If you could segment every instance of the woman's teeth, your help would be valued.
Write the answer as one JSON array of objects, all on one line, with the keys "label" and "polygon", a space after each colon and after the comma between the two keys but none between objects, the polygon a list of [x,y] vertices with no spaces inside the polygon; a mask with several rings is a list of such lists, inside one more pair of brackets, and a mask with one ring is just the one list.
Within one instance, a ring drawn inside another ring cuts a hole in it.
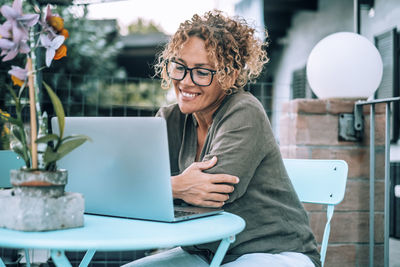
[{"label": "woman's teeth", "polygon": [[181,91],[183,92],[181,92],[184,97],[194,98],[197,94],[193,93],[194,94],[185,92]]}]

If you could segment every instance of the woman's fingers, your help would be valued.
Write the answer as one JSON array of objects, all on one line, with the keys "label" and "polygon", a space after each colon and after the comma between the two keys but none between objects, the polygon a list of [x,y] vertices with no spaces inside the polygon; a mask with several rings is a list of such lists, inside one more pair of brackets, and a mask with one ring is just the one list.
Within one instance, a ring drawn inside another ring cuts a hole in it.
[{"label": "woman's fingers", "polygon": [[224,204],[224,202],[207,201],[206,201],[204,201],[198,206],[213,208],[221,208]]},{"label": "woman's fingers", "polygon": [[220,183],[224,183],[235,184],[239,183],[239,179],[238,177],[226,174],[211,174],[210,176],[211,182],[216,184]]},{"label": "woman's fingers", "polygon": [[207,201],[224,202],[228,200],[229,199],[229,195],[228,194],[214,193],[209,193],[206,200]]},{"label": "woman's fingers", "polygon": [[209,186],[208,190],[209,192],[218,193],[232,193],[234,191],[234,187],[232,185],[220,184],[213,184]]},{"label": "woman's fingers", "polygon": [[198,162],[194,163],[194,167],[195,165],[198,169],[203,170],[209,169],[213,167],[217,162],[217,157],[215,156],[210,160],[202,162]]},{"label": "woman's fingers", "polygon": [[203,171],[211,168],[217,164],[217,157],[214,156],[211,160],[200,162],[196,162],[192,164],[181,174],[172,178],[171,180],[174,198],[179,198],[190,204],[198,206],[215,207],[222,207],[229,198],[229,194],[235,190],[233,185],[239,183],[239,178],[235,176],[227,174],[211,174],[203,172]]},{"label": "woman's fingers", "polygon": [[208,193],[202,199],[196,198],[194,201],[196,206],[209,207],[222,207],[229,198],[229,195],[227,194],[213,193]]}]

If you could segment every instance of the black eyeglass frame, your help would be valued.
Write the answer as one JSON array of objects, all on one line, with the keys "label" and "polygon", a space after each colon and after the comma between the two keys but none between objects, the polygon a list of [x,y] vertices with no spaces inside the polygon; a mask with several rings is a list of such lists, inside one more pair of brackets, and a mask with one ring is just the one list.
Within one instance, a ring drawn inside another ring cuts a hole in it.
[{"label": "black eyeglass frame", "polygon": [[[190,76],[192,81],[195,85],[205,87],[210,86],[213,80],[214,75],[218,72],[216,71],[211,69],[200,67],[198,67],[190,68],[181,63],[177,62],[173,60],[166,60],[166,70],[168,77],[174,80],[181,81],[186,77],[188,71],[190,72]],[[211,72],[211,79],[208,85],[201,85],[194,81],[193,74],[193,70],[197,70],[195,69],[206,70]],[[185,71],[183,77],[180,79],[172,78],[169,73],[168,68],[168,64],[171,62],[181,65],[184,69]]]}]

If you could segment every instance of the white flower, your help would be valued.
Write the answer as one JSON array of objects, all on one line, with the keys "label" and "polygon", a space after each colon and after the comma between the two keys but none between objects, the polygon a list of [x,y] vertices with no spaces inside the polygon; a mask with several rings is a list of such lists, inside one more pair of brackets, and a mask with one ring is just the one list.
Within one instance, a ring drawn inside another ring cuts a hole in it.
[{"label": "white flower", "polygon": [[53,40],[50,40],[50,39],[47,35],[43,34],[39,36],[41,37],[40,38],[41,44],[45,47],[46,51],[46,59],[45,59],[47,68],[48,67],[50,67],[52,61],[55,55],[56,51],[63,43],[65,39],[65,37],[61,35],[57,35]]}]

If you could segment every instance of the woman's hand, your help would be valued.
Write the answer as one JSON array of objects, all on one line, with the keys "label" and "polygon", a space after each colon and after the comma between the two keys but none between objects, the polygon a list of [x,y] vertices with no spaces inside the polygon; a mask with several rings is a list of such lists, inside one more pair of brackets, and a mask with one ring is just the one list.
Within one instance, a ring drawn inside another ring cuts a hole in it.
[{"label": "woman's hand", "polygon": [[217,158],[213,157],[211,160],[203,162],[196,162],[192,164],[181,174],[171,178],[173,197],[181,199],[190,204],[198,206],[211,207],[222,207],[225,201],[229,199],[229,193],[233,192],[234,188],[232,184],[236,184],[240,181],[238,177],[226,174],[211,174],[205,173],[202,171],[213,167],[217,162]]}]

